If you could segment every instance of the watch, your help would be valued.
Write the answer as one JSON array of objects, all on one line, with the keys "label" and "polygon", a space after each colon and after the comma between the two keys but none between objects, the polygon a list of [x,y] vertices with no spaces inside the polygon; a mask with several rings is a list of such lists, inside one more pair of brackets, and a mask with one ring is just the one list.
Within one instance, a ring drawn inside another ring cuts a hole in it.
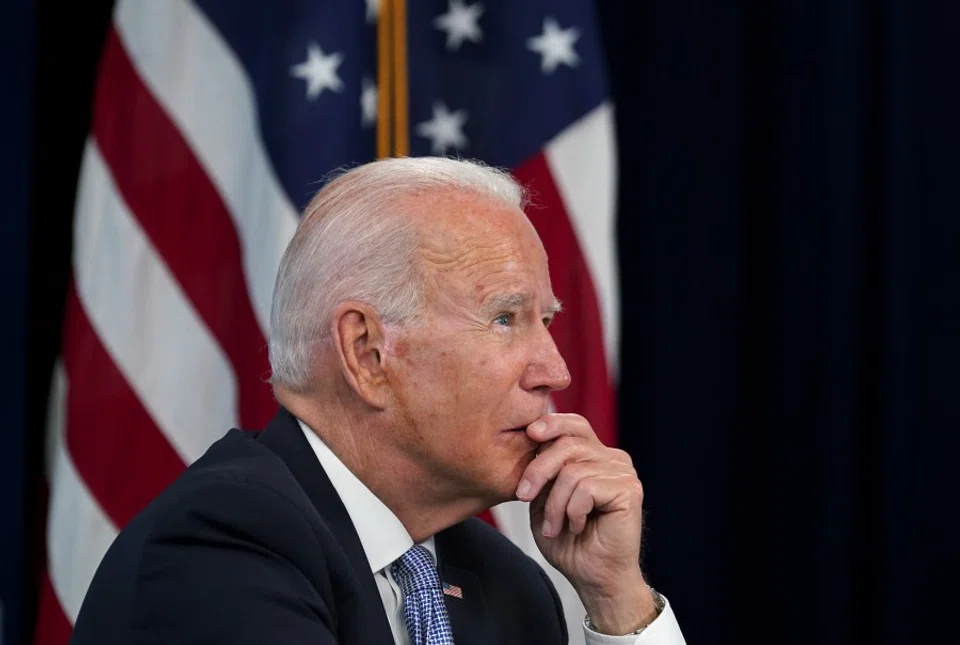
[{"label": "watch", "polygon": [[[660,615],[666,606],[666,599],[654,589],[650,587],[656,610],[656,614],[651,622],[630,633],[617,635],[618,636],[629,636],[641,634]],[[602,633],[595,629],[588,615],[584,617],[584,626],[589,630],[600,635]]]}]

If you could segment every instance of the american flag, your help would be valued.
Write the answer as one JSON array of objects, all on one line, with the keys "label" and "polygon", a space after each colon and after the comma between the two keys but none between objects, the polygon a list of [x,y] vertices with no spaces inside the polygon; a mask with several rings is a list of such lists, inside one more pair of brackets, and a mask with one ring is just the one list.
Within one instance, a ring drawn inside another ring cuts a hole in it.
[{"label": "american flag", "polygon": [[[567,309],[551,329],[573,375],[573,385],[552,400],[556,410],[583,413],[606,443],[615,444],[613,375],[618,331],[614,242],[615,157],[612,108],[608,96],[596,15],[589,0],[408,0],[262,2],[253,0],[117,0],[100,64],[91,129],[86,143],[76,201],[74,253],[60,358],[53,378],[47,460],[50,495],[46,565],[35,641],[41,645],[65,644],[94,571],[120,528],[230,427],[260,428],[276,408],[263,376],[269,371],[265,344],[273,284],[281,254],[320,178],[334,168],[375,158],[388,96],[380,86],[387,82],[403,118],[392,122],[410,155],[445,154],[479,159],[509,169],[530,188],[535,202],[527,211],[547,247],[554,290]],[[564,599],[572,642],[580,641],[583,610],[568,583],[544,563],[532,540],[525,505],[518,502],[496,507],[488,519],[547,568]],[[406,25],[402,64],[384,54],[384,15]]]},{"label": "american flag", "polygon": [[462,589],[461,587],[447,583],[443,583],[442,590],[443,594],[454,597],[459,599],[463,599]]}]

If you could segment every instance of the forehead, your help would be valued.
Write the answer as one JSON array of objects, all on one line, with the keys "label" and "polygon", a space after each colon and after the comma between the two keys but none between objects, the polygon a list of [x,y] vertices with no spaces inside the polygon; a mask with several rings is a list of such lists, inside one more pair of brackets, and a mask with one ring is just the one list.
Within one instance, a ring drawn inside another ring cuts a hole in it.
[{"label": "forehead", "polygon": [[428,250],[455,252],[467,241],[485,238],[517,238],[526,227],[536,236],[522,210],[505,202],[473,192],[448,189],[429,191],[410,197],[404,206],[418,221],[418,227],[422,233],[423,241]]},{"label": "forehead", "polygon": [[468,192],[445,191],[419,196],[409,203],[417,217],[420,234],[420,255],[426,270],[443,282],[456,282],[470,288],[481,297],[491,290],[525,288],[551,300],[550,286],[546,255],[541,242],[529,221],[519,208],[487,197]]}]

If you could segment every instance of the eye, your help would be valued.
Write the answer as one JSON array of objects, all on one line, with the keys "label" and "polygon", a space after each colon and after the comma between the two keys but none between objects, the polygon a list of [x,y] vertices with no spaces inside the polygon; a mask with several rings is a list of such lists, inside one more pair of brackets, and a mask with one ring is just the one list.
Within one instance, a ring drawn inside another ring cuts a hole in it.
[{"label": "eye", "polygon": [[512,323],[513,319],[513,314],[509,313],[503,313],[494,318],[494,323],[501,326],[508,326]]}]

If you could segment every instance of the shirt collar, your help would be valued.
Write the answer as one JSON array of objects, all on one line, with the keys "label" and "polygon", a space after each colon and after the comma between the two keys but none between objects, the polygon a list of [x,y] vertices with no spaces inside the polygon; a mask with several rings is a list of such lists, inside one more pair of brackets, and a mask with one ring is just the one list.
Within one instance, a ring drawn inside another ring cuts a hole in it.
[{"label": "shirt collar", "polygon": [[[372,571],[376,573],[390,565],[414,545],[412,538],[395,514],[364,484],[304,422],[298,419],[298,424],[345,507],[357,532]],[[422,542],[436,562],[435,538],[431,537]]]}]

